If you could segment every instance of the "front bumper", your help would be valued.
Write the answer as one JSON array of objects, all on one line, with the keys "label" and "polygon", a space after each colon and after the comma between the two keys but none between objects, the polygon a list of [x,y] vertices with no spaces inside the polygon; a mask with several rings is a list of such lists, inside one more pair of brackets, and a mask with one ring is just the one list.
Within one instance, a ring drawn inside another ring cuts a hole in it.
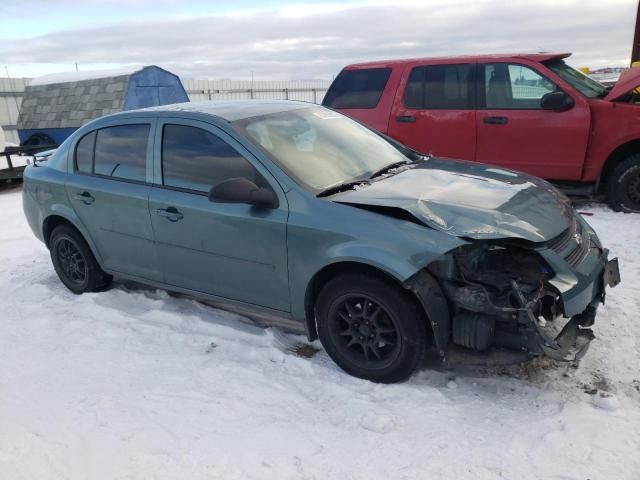
[{"label": "front bumper", "polygon": [[[534,344],[529,347],[530,353],[539,353],[560,361],[576,361],[583,357],[595,336],[589,327],[593,326],[599,305],[605,301],[606,287],[613,287],[620,283],[620,276],[618,258],[608,260],[608,251],[604,250],[598,262],[598,267],[588,277],[588,281],[580,282],[576,287],[578,292],[571,292],[569,309],[570,313],[577,311],[559,332],[550,328],[546,328],[527,306],[522,297],[519,297],[534,335]],[[565,304],[564,309],[566,317],[567,306]]]},{"label": "front bumper", "polygon": [[[496,242],[476,242],[456,249],[429,265],[428,270],[410,279],[407,286],[416,292],[432,324],[435,343],[440,355],[449,357],[452,350],[462,348],[477,355],[489,356],[497,350],[516,352],[521,359],[544,354],[558,360],[572,361],[583,357],[594,335],[590,328],[594,323],[599,305],[605,301],[606,287],[613,287],[621,281],[617,258],[609,261],[609,251],[603,248],[596,234],[583,219],[575,215],[570,226],[557,237],[533,247],[512,241]],[[419,279],[432,275],[437,281],[438,288],[426,288]],[[444,298],[443,307],[433,312],[426,307],[433,307],[432,298]]]},{"label": "front bumper", "polygon": [[[603,248],[596,234],[587,222],[576,214],[570,229],[565,234],[565,239],[555,240],[546,243],[538,252],[556,273],[549,283],[558,293],[559,314],[570,319],[562,329],[551,335],[547,328],[542,328],[538,318],[529,313],[528,315],[532,329],[536,332],[538,346],[541,353],[558,360],[576,360],[583,356],[595,334],[588,328],[594,324],[598,306],[605,301],[606,287],[613,287],[620,283],[620,271],[617,257],[609,261],[609,251]],[[554,324],[560,323],[556,320]]]}]

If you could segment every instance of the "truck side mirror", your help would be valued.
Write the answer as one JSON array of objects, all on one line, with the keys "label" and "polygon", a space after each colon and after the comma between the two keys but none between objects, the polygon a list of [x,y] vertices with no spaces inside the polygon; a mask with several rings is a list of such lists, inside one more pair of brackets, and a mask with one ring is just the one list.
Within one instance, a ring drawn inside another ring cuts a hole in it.
[{"label": "truck side mirror", "polygon": [[541,99],[540,105],[543,110],[547,110],[556,112],[560,112],[565,111],[570,109],[574,106],[574,102],[572,98],[564,92],[560,91],[556,91],[545,94]]}]

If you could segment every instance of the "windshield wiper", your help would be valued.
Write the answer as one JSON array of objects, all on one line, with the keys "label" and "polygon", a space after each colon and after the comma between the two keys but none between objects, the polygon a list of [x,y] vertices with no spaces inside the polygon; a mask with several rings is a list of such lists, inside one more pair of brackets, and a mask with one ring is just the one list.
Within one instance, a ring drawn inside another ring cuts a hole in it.
[{"label": "windshield wiper", "polygon": [[362,180],[356,180],[337,184],[330,186],[316,194],[316,197],[322,197],[329,196],[342,191],[351,189],[356,186],[367,183],[369,181],[360,179]]},{"label": "windshield wiper", "polygon": [[369,178],[372,179],[374,178],[382,175],[389,172],[391,170],[411,163],[413,162],[409,161],[405,160],[406,161],[400,161],[392,163],[375,171],[371,174]]}]

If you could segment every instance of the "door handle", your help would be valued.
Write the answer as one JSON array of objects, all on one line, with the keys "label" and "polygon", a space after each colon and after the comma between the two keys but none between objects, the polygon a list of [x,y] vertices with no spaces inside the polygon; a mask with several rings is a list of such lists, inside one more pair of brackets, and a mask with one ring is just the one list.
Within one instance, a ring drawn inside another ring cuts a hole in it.
[{"label": "door handle", "polygon": [[75,194],[73,197],[74,199],[82,202],[87,205],[94,203],[95,199],[89,192],[85,191],[84,192]]},{"label": "door handle", "polygon": [[396,121],[399,123],[415,123],[416,121],[416,117],[412,115],[400,115],[396,117]]},{"label": "door handle", "polygon": [[180,212],[174,207],[169,207],[166,209],[157,209],[157,214],[162,217],[167,218],[169,221],[176,222],[184,218],[184,215]]},{"label": "door handle", "polygon": [[482,119],[485,124],[501,125],[507,124],[508,122],[508,118],[503,116],[486,116]]}]

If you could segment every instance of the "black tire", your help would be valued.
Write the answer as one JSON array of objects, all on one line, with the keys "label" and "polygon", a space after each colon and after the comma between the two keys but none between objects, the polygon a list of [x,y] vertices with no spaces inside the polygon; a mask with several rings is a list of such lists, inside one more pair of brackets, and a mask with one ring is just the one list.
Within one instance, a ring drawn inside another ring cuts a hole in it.
[{"label": "black tire", "polygon": [[104,272],[100,267],[85,240],[73,227],[64,224],[55,227],[50,237],[49,245],[52,262],[57,275],[65,286],[75,294],[99,291],[107,287],[112,280],[112,276]]},{"label": "black tire", "polygon": [[319,293],[316,305],[318,335],[325,349],[334,362],[351,375],[375,382],[392,383],[407,379],[417,368],[424,356],[428,343],[428,339],[425,315],[410,293],[380,278],[358,274],[345,274],[330,280]]},{"label": "black tire", "polygon": [[40,133],[35,133],[30,136],[26,141],[22,143],[22,146],[30,146],[51,145],[55,145],[55,143],[49,135],[45,133],[39,132]]},{"label": "black tire", "polygon": [[640,153],[629,157],[624,160],[618,165],[612,171],[607,182],[607,189],[606,193],[608,202],[612,209],[619,211],[640,213]]}]

